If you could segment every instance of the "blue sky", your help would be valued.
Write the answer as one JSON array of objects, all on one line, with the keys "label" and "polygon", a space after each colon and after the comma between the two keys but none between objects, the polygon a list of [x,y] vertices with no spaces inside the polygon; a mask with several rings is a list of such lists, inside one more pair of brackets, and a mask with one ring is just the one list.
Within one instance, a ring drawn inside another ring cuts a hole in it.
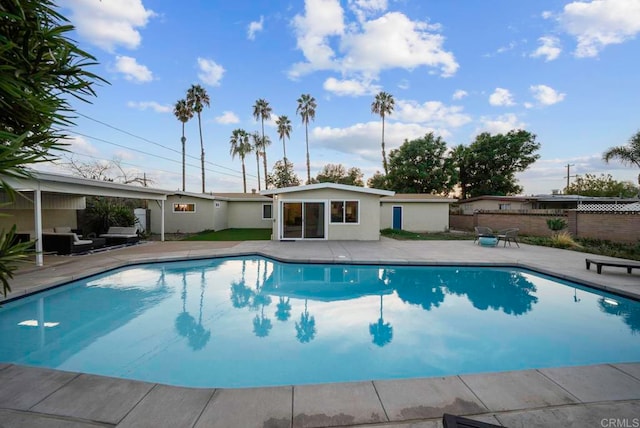
[{"label": "blue sky", "polygon": [[[624,144],[640,129],[638,88],[640,83],[640,0],[542,1],[480,0],[311,0],[279,1],[59,0],[60,10],[77,27],[73,37],[101,63],[91,69],[111,83],[98,87],[93,104],[73,104],[79,114],[70,147],[74,161],[85,162],[118,159],[129,173],[145,173],[158,188],[177,189],[181,186],[180,142],[181,126],[171,110],[192,84],[202,84],[211,96],[211,106],[203,111],[203,129],[207,166],[206,190],[217,192],[242,191],[241,163],[229,156],[229,139],[234,128],[256,131],[261,125],[252,118],[252,106],[259,97],[268,100],[275,115],[287,115],[294,126],[286,153],[301,178],[306,177],[304,128],[296,113],[297,97],[309,92],[317,101],[316,117],[309,130],[312,177],[328,162],[360,167],[367,178],[381,168],[380,117],[370,113],[375,94],[383,90],[395,96],[395,111],[387,118],[385,137],[388,150],[431,131],[442,136],[449,146],[471,143],[479,132],[499,133],[520,127],[538,135],[541,159],[518,177],[525,194],[549,193],[566,185],[566,164],[571,164],[571,175],[611,173],[616,180],[636,180],[638,170],[615,162],[607,165],[600,160],[605,149]],[[199,192],[201,187],[199,163],[200,146],[196,119],[187,123],[187,191]],[[282,155],[282,145],[272,122],[265,127],[273,143],[268,152],[269,169]],[[257,188],[255,156],[247,158],[248,188]],[[64,173],[60,166],[40,167]]]}]

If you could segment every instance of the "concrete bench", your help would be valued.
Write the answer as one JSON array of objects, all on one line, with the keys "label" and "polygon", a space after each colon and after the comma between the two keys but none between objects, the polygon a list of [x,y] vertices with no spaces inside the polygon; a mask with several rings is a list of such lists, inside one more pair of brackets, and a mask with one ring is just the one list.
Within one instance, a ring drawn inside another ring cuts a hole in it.
[{"label": "concrete bench", "polygon": [[601,259],[597,259],[585,258],[586,265],[586,269],[590,270],[590,266],[592,263],[596,265],[598,275],[601,274],[603,266],[620,267],[626,268],[628,274],[632,274],[632,269],[640,269],[640,262],[630,261],[614,261]]}]

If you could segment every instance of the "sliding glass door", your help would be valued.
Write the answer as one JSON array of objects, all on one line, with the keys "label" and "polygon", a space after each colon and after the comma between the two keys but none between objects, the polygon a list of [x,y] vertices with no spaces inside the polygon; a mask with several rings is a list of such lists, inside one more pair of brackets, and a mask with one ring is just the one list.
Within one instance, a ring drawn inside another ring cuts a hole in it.
[{"label": "sliding glass door", "polygon": [[325,202],[283,202],[282,207],[282,235],[283,239],[325,239]]}]

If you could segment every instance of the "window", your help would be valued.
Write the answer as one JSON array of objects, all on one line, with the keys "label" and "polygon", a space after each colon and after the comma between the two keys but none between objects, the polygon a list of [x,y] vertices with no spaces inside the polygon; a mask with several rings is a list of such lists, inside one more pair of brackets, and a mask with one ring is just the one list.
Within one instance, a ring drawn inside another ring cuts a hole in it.
[{"label": "window", "polygon": [[272,219],[272,204],[263,204],[262,207],[262,219],[265,220]]},{"label": "window", "polygon": [[499,210],[510,210],[511,208],[511,204],[499,204]]},{"label": "window", "polygon": [[359,201],[331,201],[331,223],[359,223]]},{"label": "window", "polygon": [[173,212],[189,212],[194,213],[196,210],[196,204],[194,203],[174,203],[173,206]]}]

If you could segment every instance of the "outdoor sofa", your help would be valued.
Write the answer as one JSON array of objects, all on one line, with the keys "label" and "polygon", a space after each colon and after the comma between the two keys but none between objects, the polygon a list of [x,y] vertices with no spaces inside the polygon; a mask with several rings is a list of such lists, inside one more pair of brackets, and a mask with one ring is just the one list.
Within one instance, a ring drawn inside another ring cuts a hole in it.
[{"label": "outdoor sofa", "polygon": [[105,245],[106,240],[102,238],[84,239],[80,239],[76,233],[43,233],[42,236],[43,252],[54,252],[60,255],[65,255],[85,252],[91,250],[102,247]]},{"label": "outdoor sofa", "polygon": [[100,238],[106,238],[106,244],[110,246],[113,245],[130,244],[137,243],[140,238],[137,232],[136,227],[127,227],[113,226],[108,229],[107,233],[100,235]]}]

